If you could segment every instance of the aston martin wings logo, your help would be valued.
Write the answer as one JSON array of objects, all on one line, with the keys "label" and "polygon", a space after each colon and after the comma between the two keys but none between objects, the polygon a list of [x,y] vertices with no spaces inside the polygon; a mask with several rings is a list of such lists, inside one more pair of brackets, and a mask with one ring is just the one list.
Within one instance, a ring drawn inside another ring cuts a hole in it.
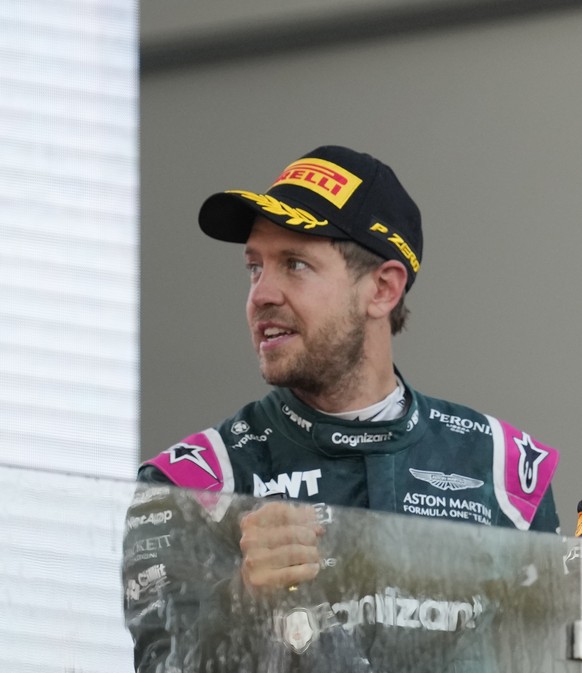
[{"label": "aston martin wings logo", "polygon": [[454,491],[473,488],[478,488],[485,483],[480,480],[460,475],[453,473],[448,475],[443,472],[419,470],[413,468],[409,468],[410,473],[417,479],[424,481],[441,490],[450,490]]}]

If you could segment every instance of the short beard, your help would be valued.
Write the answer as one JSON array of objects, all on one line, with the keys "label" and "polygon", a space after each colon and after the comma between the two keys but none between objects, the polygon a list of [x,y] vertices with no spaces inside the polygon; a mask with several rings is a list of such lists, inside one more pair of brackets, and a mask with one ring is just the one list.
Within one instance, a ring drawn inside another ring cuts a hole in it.
[{"label": "short beard", "polygon": [[365,357],[364,353],[365,333],[364,324],[365,318],[358,313],[355,297],[350,304],[348,313],[343,321],[331,320],[320,328],[314,337],[305,343],[305,351],[285,368],[268,376],[265,371],[261,372],[266,382],[272,385],[289,388],[300,393],[305,393],[311,397],[337,394],[346,385],[353,386],[360,379],[358,375]]}]

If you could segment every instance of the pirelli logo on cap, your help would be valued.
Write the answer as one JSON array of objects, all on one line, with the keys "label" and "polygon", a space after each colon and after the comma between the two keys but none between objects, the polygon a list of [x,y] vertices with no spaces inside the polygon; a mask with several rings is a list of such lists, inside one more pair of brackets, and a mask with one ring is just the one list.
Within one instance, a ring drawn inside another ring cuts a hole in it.
[{"label": "pirelli logo on cap", "polygon": [[416,255],[405,240],[397,232],[390,232],[389,228],[383,224],[376,221],[369,227],[369,231],[377,237],[382,239],[390,243],[398,249],[402,255],[408,262],[413,271],[417,273],[420,267],[420,263]]},{"label": "pirelli logo on cap", "polygon": [[303,158],[289,165],[272,185],[272,187],[284,184],[292,184],[309,189],[323,197],[340,209],[342,208],[357,188],[363,182],[360,178],[338,165],[328,161],[316,158]]}]

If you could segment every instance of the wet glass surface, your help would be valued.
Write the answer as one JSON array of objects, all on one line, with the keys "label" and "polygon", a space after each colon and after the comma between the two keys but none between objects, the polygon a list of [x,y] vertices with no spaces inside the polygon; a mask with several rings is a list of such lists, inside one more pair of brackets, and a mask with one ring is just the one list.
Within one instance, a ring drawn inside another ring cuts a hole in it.
[{"label": "wet glass surface", "polygon": [[297,590],[279,589],[266,596],[250,595],[240,578],[240,520],[270,501],[237,496],[223,497],[160,485],[140,485],[101,479],[0,468],[0,509],[4,520],[0,569],[0,670],[12,673],[132,673],[133,634],[140,673],[283,673],[287,672],[476,673],[580,673],[582,662],[572,660],[572,626],[580,620],[580,548],[578,539],[410,516],[402,516],[318,505],[316,514],[325,531],[319,540],[320,570],[315,580],[298,586]]},{"label": "wet glass surface", "polygon": [[264,501],[238,496],[223,497],[153,485],[139,490],[129,515],[125,547],[125,589],[128,624],[135,638],[142,673],[217,671],[276,673],[293,672],[472,673],[563,673],[582,670],[579,662],[571,660],[571,627],[580,617],[580,561],[576,539],[411,516],[387,514],[321,505],[316,509],[326,531],[319,543],[321,569],[316,578],[292,591],[282,587],[266,596],[250,595],[240,579],[240,519],[248,512],[264,505]]}]

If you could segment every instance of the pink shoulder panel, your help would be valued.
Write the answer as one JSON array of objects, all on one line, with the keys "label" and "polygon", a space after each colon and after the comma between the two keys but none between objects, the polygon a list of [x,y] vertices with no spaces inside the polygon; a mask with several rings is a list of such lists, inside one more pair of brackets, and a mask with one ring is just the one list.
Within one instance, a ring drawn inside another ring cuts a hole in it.
[{"label": "pink shoulder panel", "polygon": [[228,496],[234,492],[234,479],[232,467],[228,453],[220,434],[215,429],[210,429],[191,435],[150,460],[145,461],[144,465],[153,465],[169,478],[178,487],[196,490],[196,499],[208,510],[214,512],[220,519],[230,500],[221,496]]},{"label": "pink shoulder panel", "polygon": [[525,530],[529,528],[537,509],[551,482],[559,461],[558,451],[535,440],[528,434],[504,422],[492,417],[488,417],[492,430],[494,446],[494,485],[497,498],[502,510],[514,523],[518,529]]}]

